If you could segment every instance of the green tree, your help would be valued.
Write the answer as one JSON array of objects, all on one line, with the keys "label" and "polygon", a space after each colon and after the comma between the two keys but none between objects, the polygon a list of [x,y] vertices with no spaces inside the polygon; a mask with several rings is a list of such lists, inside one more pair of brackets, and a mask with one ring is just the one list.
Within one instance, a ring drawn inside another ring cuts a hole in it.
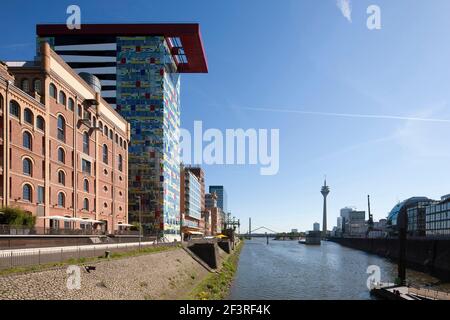
[{"label": "green tree", "polygon": [[36,217],[20,208],[16,207],[4,207],[0,209],[0,224],[13,226],[18,227],[23,226],[21,227],[33,228],[36,222]]}]

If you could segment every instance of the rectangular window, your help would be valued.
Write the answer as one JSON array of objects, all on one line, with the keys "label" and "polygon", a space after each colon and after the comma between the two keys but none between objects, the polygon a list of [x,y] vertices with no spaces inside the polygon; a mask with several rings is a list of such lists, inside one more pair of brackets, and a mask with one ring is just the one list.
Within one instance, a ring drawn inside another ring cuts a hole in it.
[{"label": "rectangular window", "polygon": [[38,186],[38,199],[37,199],[39,204],[43,204],[45,201],[45,188],[42,186]]},{"label": "rectangular window", "polygon": [[82,172],[84,173],[91,174],[91,162],[84,159],[82,159]]}]

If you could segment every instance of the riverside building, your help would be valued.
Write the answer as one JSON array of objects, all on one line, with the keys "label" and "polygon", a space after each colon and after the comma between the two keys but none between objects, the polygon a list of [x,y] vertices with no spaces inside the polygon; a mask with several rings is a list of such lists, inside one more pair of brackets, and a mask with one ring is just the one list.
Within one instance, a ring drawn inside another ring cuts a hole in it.
[{"label": "riverside building", "polygon": [[90,86],[85,80],[95,83],[95,78],[85,75],[85,79],[72,70],[45,42],[40,49],[40,56],[37,60],[29,62],[12,62],[0,65],[0,200],[2,206],[17,206],[37,217],[36,227],[41,229],[64,230],[69,233],[79,230],[95,230],[112,233],[128,223],[128,150],[130,135],[129,125],[101,96],[97,87]]},{"label": "riverside building", "polygon": [[68,64],[78,72],[90,72],[101,80],[103,97],[131,124],[131,144],[129,148],[129,209],[131,221],[137,221],[141,211],[143,227],[148,231],[157,233],[169,240],[180,240],[180,169],[179,148],[180,126],[180,73],[206,73],[208,69],[198,24],[83,24],[79,30],[70,30],[64,25],[37,25],[38,42],[48,42],[63,58]]},{"label": "riverside building", "polygon": [[182,229],[183,239],[187,239],[192,237],[204,235],[204,221],[202,221],[202,212],[201,207],[202,203],[201,194],[201,183],[197,176],[188,168],[181,168],[181,184],[180,188],[181,192],[180,201],[180,210],[182,217]]},{"label": "riverside building", "polygon": [[425,231],[427,237],[450,237],[450,195],[446,195],[441,197],[441,201],[437,201],[431,204],[425,208]]},{"label": "riverside building", "polygon": [[209,192],[210,194],[215,193],[217,196],[217,205],[222,211],[223,212],[228,212],[227,209],[227,193],[224,187],[225,186],[216,185],[214,186],[210,186],[209,188]]},{"label": "riverside building", "polygon": [[426,197],[412,197],[399,203],[392,209],[387,218],[387,228],[388,232],[392,235],[396,235],[398,231],[397,224],[397,220],[398,216],[402,210],[406,210],[408,215],[408,219],[407,226],[408,235],[413,236],[424,236],[426,232],[425,216],[426,212],[426,207],[435,202],[435,201],[430,199]]}]

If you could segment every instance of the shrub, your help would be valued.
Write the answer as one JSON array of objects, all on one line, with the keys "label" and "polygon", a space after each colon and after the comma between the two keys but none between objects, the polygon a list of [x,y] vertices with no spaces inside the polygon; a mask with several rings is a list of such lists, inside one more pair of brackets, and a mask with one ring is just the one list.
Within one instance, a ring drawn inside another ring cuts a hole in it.
[{"label": "shrub", "polygon": [[36,217],[20,208],[14,207],[4,207],[0,209],[0,224],[8,225],[17,227],[22,226],[29,228],[33,228],[36,222]]}]

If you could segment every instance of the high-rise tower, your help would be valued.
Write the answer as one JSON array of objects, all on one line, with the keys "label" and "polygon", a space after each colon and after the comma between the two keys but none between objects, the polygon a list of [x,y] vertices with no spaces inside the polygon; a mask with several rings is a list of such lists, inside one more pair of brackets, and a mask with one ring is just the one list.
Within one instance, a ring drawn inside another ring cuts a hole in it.
[{"label": "high-rise tower", "polygon": [[326,179],[324,180],[324,184],[321,189],[321,194],[322,194],[324,199],[323,206],[323,228],[322,232],[324,237],[326,236],[327,230],[327,201],[326,203],[327,197],[330,191],[329,186],[327,186]]}]

